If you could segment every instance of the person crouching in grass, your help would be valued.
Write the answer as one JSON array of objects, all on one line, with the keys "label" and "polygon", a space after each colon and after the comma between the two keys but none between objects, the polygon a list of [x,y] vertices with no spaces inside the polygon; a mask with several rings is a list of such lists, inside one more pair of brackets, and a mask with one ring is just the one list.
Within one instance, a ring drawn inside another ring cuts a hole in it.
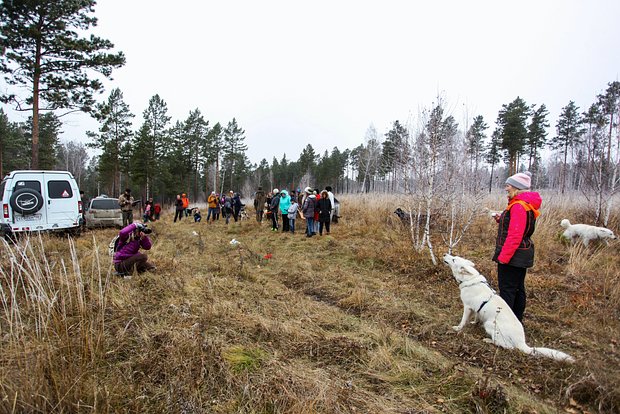
[{"label": "person crouching in grass", "polygon": [[138,251],[141,249],[150,250],[152,245],[151,241],[147,234],[149,234],[153,231],[141,223],[133,223],[123,228],[119,233],[119,241],[120,245],[113,257],[113,262],[115,269],[119,275],[127,275],[133,273],[134,269],[139,273],[147,271],[154,271],[157,267],[149,262],[147,255]]}]

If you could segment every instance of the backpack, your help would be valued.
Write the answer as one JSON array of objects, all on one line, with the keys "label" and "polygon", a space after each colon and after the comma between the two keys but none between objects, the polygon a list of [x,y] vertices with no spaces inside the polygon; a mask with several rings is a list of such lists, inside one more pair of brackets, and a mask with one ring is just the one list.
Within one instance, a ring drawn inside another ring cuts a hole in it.
[{"label": "backpack", "polygon": [[123,244],[121,240],[119,235],[116,235],[111,241],[108,246],[108,250],[109,256],[113,256],[117,251],[119,251]]}]

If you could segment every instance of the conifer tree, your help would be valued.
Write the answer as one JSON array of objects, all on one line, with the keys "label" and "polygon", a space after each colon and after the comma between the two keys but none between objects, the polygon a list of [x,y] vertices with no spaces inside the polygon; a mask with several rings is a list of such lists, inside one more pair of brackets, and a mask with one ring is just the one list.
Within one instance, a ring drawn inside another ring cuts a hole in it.
[{"label": "conifer tree", "polygon": [[149,104],[147,108],[143,113],[144,122],[139,132],[134,138],[132,159],[133,161],[132,170],[132,174],[143,178],[147,198],[151,196],[153,184],[157,174],[161,172],[160,167],[160,161],[166,157],[168,151],[172,149],[170,145],[167,145],[167,139],[166,128],[171,118],[168,115],[167,103],[157,94],[149,100]]},{"label": "conifer tree", "polygon": [[[213,165],[213,190],[217,192],[219,188],[220,162],[222,147],[223,128],[218,121],[208,132],[204,150],[204,155],[208,166],[209,165]],[[208,178],[206,178],[207,182],[207,188],[209,187]],[[205,178],[207,175],[206,170],[205,172]]]},{"label": "conifer tree", "polygon": [[607,151],[607,164],[609,165],[611,161],[612,133],[613,129],[619,122],[618,117],[620,114],[620,81],[615,81],[608,84],[608,87],[604,94],[598,95],[598,103],[603,112],[609,119],[608,123],[609,127]]},{"label": "conifer tree", "polygon": [[584,130],[582,126],[582,120],[577,107],[573,101],[570,101],[568,105],[563,108],[556,125],[557,136],[552,139],[551,143],[554,150],[560,150],[563,155],[563,160],[561,176],[561,193],[564,194],[566,185],[567,157],[569,149],[573,148],[580,143]]},{"label": "conifer tree", "polygon": [[518,160],[524,149],[528,137],[526,123],[530,113],[530,109],[522,98],[518,97],[515,100],[508,104],[503,105],[500,111],[496,122],[500,132],[501,140],[501,148],[506,151],[508,157],[509,171],[509,176],[517,172]]},{"label": "conifer tree", "polygon": [[223,132],[222,155],[223,153],[223,166],[226,174],[228,174],[231,189],[238,191],[241,188],[242,180],[247,172],[248,166],[248,161],[246,156],[247,146],[245,143],[245,132],[238,124],[234,117],[227,125]]},{"label": "conifer tree", "polygon": [[91,15],[94,11],[95,0],[44,0],[40,1],[12,0],[0,3],[0,49],[6,52],[0,57],[0,70],[4,73],[7,84],[28,90],[26,97],[10,94],[3,97],[4,102],[14,102],[17,110],[32,111],[32,168],[39,169],[40,110],[70,109],[75,110],[90,111],[94,102],[93,94],[103,89],[103,83],[92,74],[97,73],[109,78],[114,68],[122,66],[126,61],[121,51],[117,54],[107,53],[114,45],[108,40],[92,35],[88,38],[77,35],[97,25],[97,19]]},{"label": "conifer tree", "polygon": [[486,150],[485,157],[486,162],[490,164],[491,168],[489,184],[489,194],[492,190],[492,185],[494,174],[494,169],[501,159],[501,131],[496,128],[492,134],[491,139],[488,145]]},{"label": "conifer tree", "polygon": [[119,88],[114,88],[105,102],[97,104],[93,115],[101,125],[98,133],[86,132],[91,139],[87,146],[101,151],[98,168],[99,177],[103,184],[109,186],[108,194],[117,198],[121,192],[121,173],[128,173],[127,165],[123,165],[122,161],[126,156],[122,151],[125,144],[131,137],[133,133],[131,129],[133,115],[123,99],[123,94]]},{"label": "conifer tree", "polygon": [[484,149],[484,143],[486,136],[485,132],[488,126],[480,114],[473,119],[473,123],[466,134],[466,149],[468,156],[469,154],[471,164],[473,164],[473,169],[474,175],[477,175],[480,159]]},{"label": "conifer tree", "polygon": [[546,145],[547,128],[549,127],[549,123],[547,117],[549,113],[545,105],[543,104],[537,109],[533,109],[532,117],[528,126],[527,142],[526,144],[529,154],[528,170],[532,171],[532,166],[535,165],[539,156],[539,151]]}]

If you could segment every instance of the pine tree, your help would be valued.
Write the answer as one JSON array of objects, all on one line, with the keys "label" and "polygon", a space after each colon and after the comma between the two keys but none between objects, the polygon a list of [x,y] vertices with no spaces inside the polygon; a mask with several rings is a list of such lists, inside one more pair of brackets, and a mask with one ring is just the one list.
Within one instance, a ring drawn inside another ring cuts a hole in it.
[{"label": "pine tree", "polygon": [[93,97],[94,93],[103,90],[103,84],[99,79],[89,77],[90,73],[97,72],[109,78],[114,68],[122,66],[126,61],[122,53],[114,54],[104,52],[113,48],[112,42],[93,35],[88,38],[77,36],[97,24],[97,19],[89,14],[94,12],[95,0],[49,0],[43,1],[11,0],[0,3],[0,49],[6,52],[0,57],[0,71],[4,72],[7,83],[12,86],[23,87],[29,92],[25,98],[14,95],[7,95],[2,98],[6,102],[13,101],[19,111],[32,111],[32,168],[39,169],[39,160],[40,110],[72,109],[90,111],[95,101]]},{"label": "pine tree", "polygon": [[608,87],[604,94],[598,95],[598,102],[603,114],[609,117],[609,129],[607,151],[607,164],[609,165],[611,161],[612,133],[613,129],[619,122],[618,118],[614,119],[614,116],[618,115],[620,111],[620,81],[615,81],[608,84]]},{"label": "pine tree", "polygon": [[186,145],[189,164],[189,170],[193,177],[193,198],[197,200],[198,194],[198,183],[199,175],[205,161],[204,154],[209,130],[208,126],[208,122],[203,116],[198,108],[193,111],[191,111],[184,124],[184,131],[186,138]]},{"label": "pine tree", "polygon": [[408,141],[408,130],[396,119],[393,124],[391,129],[385,134],[385,139],[382,144],[383,148],[382,153],[381,167],[383,175],[392,176],[392,190],[394,190],[396,182],[398,178],[398,173],[402,168],[409,161],[410,153]]},{"label": "pine tree", "polygon": [[557,136],[552,139],[551,143],[554,150],[561,150],[563,154],[563,163],[561,177],[561,193],[564,194],[566,183],[566,175],[568,150],[574,147],[581,142],[581,138],[583,134],[582,121],[577,107],[573,101],[570,101],[568,105],[563,108],[556,125]]},{"label": "pine tree", "polygon": [[487,147],[485,157],[485,161],[491,165],[491,170],[489,184],[489,194],[492,190],[492,185],[494,173],[494,167],[498,164],[501,159],[501,132],[499,129],[495,129],[495,130],[492,134],[491,139]]},{"label": "pine tree", "polygon": [[123,155],[122,150],[124,145],[131,137],[133,133],[131,129],[133,115],[123,99],[123,93],[117,88],[112,90],[106,102],[96,105],[94,116],[101,125],[98,133],[86,132],[91,141],[87,146],[101,151],[98,168],[99,178],[104,185],[109,185],[108,194],[115,198],[121,194],[121,172],[127,173],[127,165],[123,166],[121,162]]},{"label": "pine tree", "polygon": [[7,173],[13,170],[22,169],[28,169],[30,164],[30,160],[29,143],[24,133],[24,128],[22,125],[15,123],[9,121],[7,116],[0,107],[0,180]]},{"label": "pine tree", "polygon": [[247,146],[244,142],[245,140],[245,131],[239,127],[235,118],[228,123],[223,132],[223,146],[222,144],[223,165],[225,173],[229,175],[230,184],[230,188],[239,190],[247,172],[248,168],[248,161],[246,156]]},{"label": "pine tree", "polygon": [[53,113],[49,112],[44,114],[40,118],[40,129],[39,162],[39,168],[45,170],[51,170],[55,168],[58,147],[59,143],[59,135],[61,132],[61,123],[57,116]]},{"label": "pine tree", "polygon": [[509,175],[516,173],[518,168],[518,160],[523,151],[527,141],[528,133],[526,123],[530,113],[530,109],[522,98],[517,97],[514,101],[508,104],[504,104],[498,115],[496,123],[500,131],[501,140],[501,148],[506,151],[508,157],[509,171]]},{"label": "pine tree", "polygon": [[466,151],[470,158],[473,168],[474,174],[476,177],[479,166],[480,158],[484,149],[484,142],[486,138],[485,131],[489,128],[480,114],[473,119],[473,123],[466,134]]},{"label": "pine tree", "polygon": [[[299,167],[300,172],[305,176],[312,177],[316,168],[317,156],[311,144],[307,144],[307,145],[302,151],[298,159]],[[301,184],[305,187],[309,185],[311,182],[306,182]]]},{"label": "pine tree", "polygon": [[132,173],[137,176],[143,176],[146,193],[147,198],[151,196],[153,184],[156,177],[160,171],[159,166],[160,160],[165,158],[170,147],[167,143],[166,127],[171,118],[167,114],[167,105],[157,93],[149,100],[149,104],[147,108],[143,113],[144,123],[141,128],[139,133],[135,136],[132,159],[137,159],[134,163],[132,169]]},{"label": "pine tree", "polygon": [[547,128],[549,127],[549,123],[547,117],[549,113],[545,105],[543,103],[539,108],[533,110],[532,117],[528,128],[527,141],[526,146],[528,150],[529,154],[528,170],[532,171],[532,166],[535,164],[539,157],[538,152],[546,145]]},{"label": "pine tree", "polygon": [[[213,165],[213,190],[218,192],[219,186],[219,182],[218,182],[220,171],[220,159],[222,148],[223,129],[220,123],[218,122],[210,129],[207,135],[204,151],[204,156],[207,163]],[[207,188],[210,186],[207,180]],[[205,172],[205,178],[207,175],[205,170]]]}]

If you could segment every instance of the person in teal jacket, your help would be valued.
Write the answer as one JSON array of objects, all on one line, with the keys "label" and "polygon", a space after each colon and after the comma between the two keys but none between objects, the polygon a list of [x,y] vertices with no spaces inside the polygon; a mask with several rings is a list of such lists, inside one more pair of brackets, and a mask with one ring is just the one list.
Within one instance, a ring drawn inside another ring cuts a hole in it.
[{"label": "person in teal jacket", "polygon": [[281,192],[279,206],[282,218],[283,225],[282,230],[283,233],[291,231],[290,230],[288,215],[288,210],[291,204],[291,200],[287,190],[282,190]]}]

